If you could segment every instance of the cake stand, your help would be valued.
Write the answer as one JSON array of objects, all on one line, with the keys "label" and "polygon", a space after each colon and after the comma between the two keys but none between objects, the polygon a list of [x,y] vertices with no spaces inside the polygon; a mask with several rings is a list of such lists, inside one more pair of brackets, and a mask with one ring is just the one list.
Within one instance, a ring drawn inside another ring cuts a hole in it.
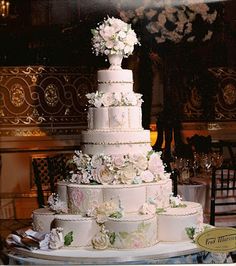
[{"label": "cake stand", "polygon": [[131,250],[95,250],[91,248],[77,249],[68,249],[64,248],[59,250],[51,250],[45,251],[39,250],[31,251],[21,248],[14,248],[10,250],[7,254],[10,260],[10,264],[13,264],[17,262],[21,264],[83,264],[148,264],[156,264],[156,262],[173,260],[172,263],[177,260],[179,260],[181,256],[193,255],[199,253],[200,249],[191,241],[185,241],[187,242],[175,243],[159,243],[154,246],[147,248]]}]

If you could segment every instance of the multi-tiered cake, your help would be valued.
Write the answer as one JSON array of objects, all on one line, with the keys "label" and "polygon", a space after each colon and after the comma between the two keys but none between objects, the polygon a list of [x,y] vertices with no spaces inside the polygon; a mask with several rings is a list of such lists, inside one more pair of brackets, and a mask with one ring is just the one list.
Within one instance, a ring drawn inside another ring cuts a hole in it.
[{"label": "multi-tiered cake", "polygon": [[[89,104],[88,113],[88,129],[82,132],[82,151],[76,151],[72,162],[75,167],[70,180],[57,183],[58,194],[50,196],[48,208],[34,210],[33,215],[33,229],[36,231],[49,233],[49,247],[56,248],[63,246],[77,248],[91,247],[95,249],[115,248],[120,249],[132,249],[150,247],[161,241],[185,241],[189,239],[185,228],[201,229],[202,223],[202,208],[199,203],[181,202],[180,197],[172,197],[172,182],[169,174],[165,172],[164,166],[159,153],[152,150],[150,143],[150,131],[142,129],[141,95],[133,92],[133,78],[132,71],[120,67],[122,58],[120,54],[114,51],[121,49],[125,55],[131,53],[133,49],[133,44],[138,43],[136,36],[131,27],[119,19],[109,18],[94,31],[93,41],[95,50],[102,49],[105,54],[109,51],[110,68],[98,71],[97,75],[98,81],[98,91],[87,95]],[[118,35],[122,41],[114,39]]]}]

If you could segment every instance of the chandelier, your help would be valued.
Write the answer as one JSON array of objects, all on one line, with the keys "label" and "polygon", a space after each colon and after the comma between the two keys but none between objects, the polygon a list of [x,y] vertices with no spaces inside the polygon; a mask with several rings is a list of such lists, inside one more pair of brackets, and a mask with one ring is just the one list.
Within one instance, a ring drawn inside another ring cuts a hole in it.
[{"label": "chandelier", "polygon": [[1,17],[7,17],[9,14],[9,5],[10,5],[9,1],[1,0],[0,3],[0,11]]}]

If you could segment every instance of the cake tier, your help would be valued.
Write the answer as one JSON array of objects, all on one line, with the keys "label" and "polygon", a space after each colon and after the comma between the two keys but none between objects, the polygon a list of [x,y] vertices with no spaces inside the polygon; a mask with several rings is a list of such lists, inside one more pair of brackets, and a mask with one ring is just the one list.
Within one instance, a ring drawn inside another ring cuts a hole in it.
[{"label": "cake tier", "polygon": [[123,130],[138,129],[142,129],[142,120],[141,107],[135,106],[117,106],[115,107],[101,107],[97,108],[93,107],[90,107],[88,111],[88,129],[92,130],[93,129],[102,129],[100,130],[107,129],[118,129]]},{"label": "cake tier", "polygon": [[158,241],[157,223],[157,219],[156,215],[146,215],[130,214],[120,219],[110,218],[105,223],[105,227],[113,237],[113,241],[111,244],[112,248],[123,249],[129,249],[144,248],[149,247],[155,245]]},{"label": "cake tier", "polygon": [[65,215],[57,214],[59,215],[55,215],[55,222],[54,220],[55,227],[58,227],[63,228],[63,235],[64,237],[69,234],[72,234],[73,241],[70,243],[69,247],[88,247],[92,245],[92,239],[96,233],[98,233],[100,228],[98,224],[96,223],[95,219],[86,217],[82,217],[79,215],[71,215],[69,214]]},{"label": "cake tier", "polygon": [[68,184],[67,193],[68,191],[69,208],[70,212],[76,214],[87,215],[92,212],[93,209],[98,206],[105,202],[109,202],[110,201],[114,202],[117,206],[121,207],[124,213],[137,213],[142,205],[147,202],[151,201],[158,208],[165,208],[169,206],[169,195],[171,194],[172,186],[172,181],[169,179],[165,180],[162,180],[155,183],[148,183],[128,185],[90,185]]},{"label": "cake tier", "polygon": [[137,144],[146,143],[150,144],[150,131],[148,130],[140,130],[120,131],[107,131],[95,130],[97,131],[92,130],[88,130],[86,131],[82,131],[81,138],[81,143],[86,144],[95,144],[93,145],[106,144],[112,145],[121,144]]},{"label": "cake tier", "polygon": [[41,208],[34,210],[32,214],[32,219],[33,221],[32,226],[33,230],[37,231],[38,232],[45,232],[49,233],[51,230],[55,216],[54,212],[51,211],[47,208]]},{"label": "cake tier", "polygon": [[158,231],[159,241],[170,242],[189,241],[189,238],[186,232],[186,228],[192,227],[195,228],[200,228],[202,224],[203,216],[202,218],[202,213],[199,213],[199,206],[192,203],[186,202],[182,202],[188,206],[184,207],[168,208],[163,212],[158,214],[157,217]]},{"label": "cake tier", "polygon": [[131,70],[125,69],[121,69],[111,70],[105,69],[107,70],[100,70],[97,72],[98,86],[98,91],[101,92],[131,92],[133,89],[133,74]]},{"label": "cake tier", "polygon": [[83,153],[91,155],[98,154],[113,155],[132,154],[137,154],[141,153],[145,154],[150,151],[152,150],[150,143],[125,143],[121,144],[82,144],[81,147]]},{"label": "cake tier", "polygon": [[68,207],[68,199],[67,186],[68,182],[64,181],[58,181],[57,184],[57,192],[61,201],[65,202],[67,207]]}]

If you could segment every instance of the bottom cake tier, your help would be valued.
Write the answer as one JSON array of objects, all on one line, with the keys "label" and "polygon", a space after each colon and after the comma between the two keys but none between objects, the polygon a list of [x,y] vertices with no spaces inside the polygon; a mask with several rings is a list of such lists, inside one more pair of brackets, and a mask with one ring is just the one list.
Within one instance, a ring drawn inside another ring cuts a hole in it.
[{"label": "bottom cake tier", "polygon": [[152,246],[161,241],[164,242],[175,242],[188,241],[189,237],[186,230],[188,228],[194,228],[198,230],[203,226],[203,219],[202,208],[199,203],[189,202],[183,202],[181,207],[169,207],[153,214],[126,214],[122,217],[108,217],[105,222],[100,223],[93,217],[85,217],[78,214],[55,214],[46,208],[35,210],[33,214],[33,220],[34,230],[41,232],[45,232],[50,233],[50,228],[61,228],[64,240],[68,239],[70,236],[70,240],[66,245],[67,248],[73,248],[92,247],[96,249],[129,249],[144,248]]}]

